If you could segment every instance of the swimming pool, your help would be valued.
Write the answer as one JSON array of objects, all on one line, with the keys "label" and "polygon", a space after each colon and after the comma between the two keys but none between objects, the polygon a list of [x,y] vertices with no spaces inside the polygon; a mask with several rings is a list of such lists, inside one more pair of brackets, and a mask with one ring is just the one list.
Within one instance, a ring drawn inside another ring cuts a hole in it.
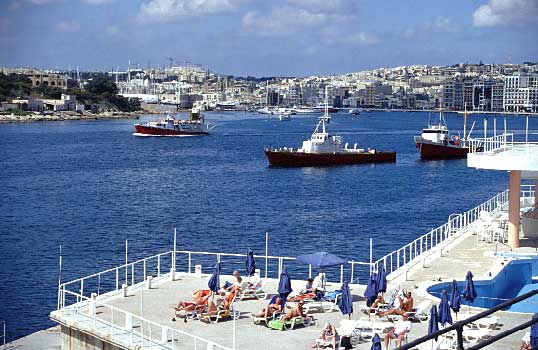
[{"label": "swimming pool", "polygon": [[[530,291],[538,289],[538,255],[533,256],[527,255],[525,256],[517,256],[517,259],[507,262],[505,267],[491,280],[475,280],[475,286],[478,297],[469,305],[484,308],[490,308],[499,304],[507,300],[526,293]],[[534,313],[538,308],[538,294],[528,299],[513,305],[505,311],[529,313]],[[442,291],[446,289],[450,296],[452,293],[452,282],[447,282],[434,285],[428,288],[427,292],[433,296],[440,297]],[[458,289],[460,293],[464,290],[465,281],[457,281]],[[468,303],[462,299],[462,306]],[[502,255],[507,257],[509,255]]]}]

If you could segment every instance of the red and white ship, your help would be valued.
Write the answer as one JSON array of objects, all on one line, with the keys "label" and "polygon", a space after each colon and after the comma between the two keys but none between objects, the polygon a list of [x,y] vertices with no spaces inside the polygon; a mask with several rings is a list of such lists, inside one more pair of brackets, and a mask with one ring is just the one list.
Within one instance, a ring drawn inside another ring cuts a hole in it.
[{"label": "red and white ship", "polygon": [[190,118],[187,120],[174,119],[170,114],[165,119],[134,125],[136,132],[132,135],[139,136],[173,136],[177,137],[188,136],[195,136],[208,135],[211,128],[205,123],[204,118],[199,109],[193,108],[190,114]]},{"label": "red and white ship", "polygon": [[481,150],[481,147],[471,146],[467,143],[465,138],[461,139],[459,136],[450,134],[443,117],[442,112],[440,112],[438,124],[436,125],[429,124],[428,127],[423,129],[421,136],[415,136],[414,139],[416,146],[420,154],[420,158],[425,160],[442,159],[451,159],[466,158],[468,153]]},{"label": "red and white ship", "polygon": [[295,149],[286,147],[276,148],[265,148],[265,154],[271,166],[294,167],[330,166],[388,162],[396,162],[396,152],[390,151],[380,151],[373,149],[366,150],[358,148],[356,143],[353,148],[348,148],[348,143],[343,144],[343,140],[341,136],[335,136],[329,135],[326,125],[330,119],[328,112],[328,108],[326,103],[325,115],[321,116],[315,129],[309,140],[304,140],[301,148]]}]

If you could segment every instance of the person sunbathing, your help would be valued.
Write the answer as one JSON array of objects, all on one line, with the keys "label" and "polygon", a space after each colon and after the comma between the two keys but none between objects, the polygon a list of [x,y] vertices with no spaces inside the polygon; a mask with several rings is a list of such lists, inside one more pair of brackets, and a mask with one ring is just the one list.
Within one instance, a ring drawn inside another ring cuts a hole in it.
[{"label": "person sunbathing", "polygon": [[369,311],[371,313],[375,312],[381,303],[382,304],[387,304],[383,297],[382,293],[379,293],[372,305],[370,306]]},{"label": "person sunbathing", "polygon": [[211,292],[208,293],[204,290],[200,290],[193,293],[193,297],[191,301],[183,301],[178,303],[177,307],[173,308],[177,312],[183,311],[186,312],[192,311],[198,307],[202,306],[206,304],[208,299],[211,294]]},{"label": "person sunbathing", "polygon": [[400,315],[404,316],[407,312],[411,312],[413,309],[413,299],[409,290],[405,295],[405,297],[403,300],[399,295],[398,297],[400,304],[401,305],[397,308],[392,308],[385,312],[382,312],[378,313],[378,316],[382,317],[393,314]]},{"label": "person sunbathing", "polygon": [[223,291],[218,294],[208,302],[208,307],[206,312],[201,314],[200,321],[210,322],[210,316],[214,316],[219,314],[219,312],[224,311],[230,310],[232,304],[235,297],[235,293],[230,293],[226,298],[226,294]]},{"label": "person sunbathing", "polygon": [[256,313],[256,317],[266,317],[264,318],[271,317],[275,312],[279,312],[282,311],[282,299],[279,297],[277,297],[274,302],[274,303],[268,305],[264,308],[257,314]]},{"label": "person sunbathing", "polygon": [[281,322],[285,322],[290,320],[296,317],[301,317],[306,318],[307,316],[303,311],[303,307],[306,301],[302,300],[297,303],[297,305],[288,311],[280,319]]},{"label": "person sunbathing", "polygon": [[234,276],[235,280],[233,283],[227,281],[221,288],[221,291],[230,292],[240,292],[248,288],[248,283],[242,278],[237,270],[235,271],[234,271],[232,275]]},{"label": "person sunbathing", "polygon": [[388,350],[389,343],[390,339],[397,339],[397,348],[399,348],[406,336],[406,334],[410,332],[412,327],[411,323],[408,319],[408,315],[403,315],[403,320],[397,323],[395,328],[387,333],[384,339],[386,349]]},{"label": "person sunbathing", "polygon": [[337,338],[338,336],[337,332],[334,326],[329,323],[327,323],[322,331],[321,335],[317,338],[312,348],[319,348],[319,341],[317,340],[321,340],[322,342],[326,342],[331,343],[333,349],[336,349]]}]

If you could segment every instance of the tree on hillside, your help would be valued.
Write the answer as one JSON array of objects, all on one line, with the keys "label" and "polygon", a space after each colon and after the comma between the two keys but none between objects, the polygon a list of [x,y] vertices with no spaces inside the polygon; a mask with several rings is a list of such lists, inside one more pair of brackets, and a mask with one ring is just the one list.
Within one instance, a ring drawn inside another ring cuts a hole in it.
[{"label": "tree on hillside", "polygon": [[25,97],[30,93],[32,84],[30,79],[26,76],[17,74],[13,74],[7,75],[0,73],[0,101],[6,101],[11,98],[20,97]]},{"label": "tree on hillside", "polygon": [[113,78],[105,75],[99,75],[92,78],[88,83],[86,87],[86,91],[99,95],[108,94],[114,95],[117,94],[118,90]]}]

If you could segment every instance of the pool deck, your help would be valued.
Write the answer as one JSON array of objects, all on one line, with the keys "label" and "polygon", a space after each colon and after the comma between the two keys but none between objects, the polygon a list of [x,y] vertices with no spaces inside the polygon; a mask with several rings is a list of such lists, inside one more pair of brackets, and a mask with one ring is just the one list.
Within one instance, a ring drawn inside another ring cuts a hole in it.
[{"label": "pool deck", "polygon": [[[503,266],[504,258],[492,256],[492,251],[511,251],[505,245],[498,243],[476,243],[476,236],[466,233],[447,244],[440,245],[426,258],[389,282],[389,290],[400,288],[414,291],[416,306],[425,299],[438,303],[437,299],[426,293],[426,288],[441,281],[464,280],[467,271],[472,271],[476,280],[488,279],[495,275]],[[142,311],[144,318],[173,329],[187,332],[231,348],[233,344],[232,338],[234,322],[227,320],[214,324],[207,324],[197,320],[190,320],[185,324],[182,319],[172,321],[173,315],[172,308],[179,300],[190,300],[191,293],[196,290],[206,288],[209,275],[196,277],[192,274],[178,274],[174,281],[168,280],[160,282],[150,290],[131,290],[128,297],[118,295],[107,298],[106,304],[139,315]],[[235,309],[239,311],[241,316],[236,322],[236,349],[274,349],[278,339],[278,349],[309,349],[327,322],[337,325],[344,318],[339,311],[314,313],[315,325],[282,332],[271,330],[263,326],[254,325],[251,319],[251,314],[259,311],[267,304],[267,300],[246,300],[236,302]],[[503,312],[498,312],[502,325],[490,333],[502,331],[529,320],[532,315]],[[362,295],[366,286],[350,285],[354,299],[354,312],[352,320],[368,319],[368,316],[360,312],[360,307],[365,304]],[[525,331],[521,331],[488,347],[488,349],[518,349]],[[408,337],[409,341],[425,335],[427,331],[427,322],[413,323],[413,329]],[[102,307],[97,307],[97,313],[100,318],[110,321],[112,317],[110,310]],[[270,279],[266,283],[264,290],[269,293],[276,293],[278,280]],[[376,316],[372,315],[371,319],[382,328],[391,326],[391,322],[383,322]],[[293,288],[298,291],[306,282],[293,280]],[[517,250],[519,252],[537,252],[535,247],[524,247]],[[370,349],[370,342],[356,345],[355,349]],[[221,281],[231,280],[231,276],[221,276]],[[462,306],[462,313],[468,313],[467,306]],[[480,309],[471,308],[471,313],[476,314]],[[340,284],[334,284],[327,289],[338,288]],[[153,338],[160,339],[158,335],[153,332]],[[123,320],[118,321],[116,316],[116,323],[120,324]],[[143,310],[140,308],[143,297]]]}]

